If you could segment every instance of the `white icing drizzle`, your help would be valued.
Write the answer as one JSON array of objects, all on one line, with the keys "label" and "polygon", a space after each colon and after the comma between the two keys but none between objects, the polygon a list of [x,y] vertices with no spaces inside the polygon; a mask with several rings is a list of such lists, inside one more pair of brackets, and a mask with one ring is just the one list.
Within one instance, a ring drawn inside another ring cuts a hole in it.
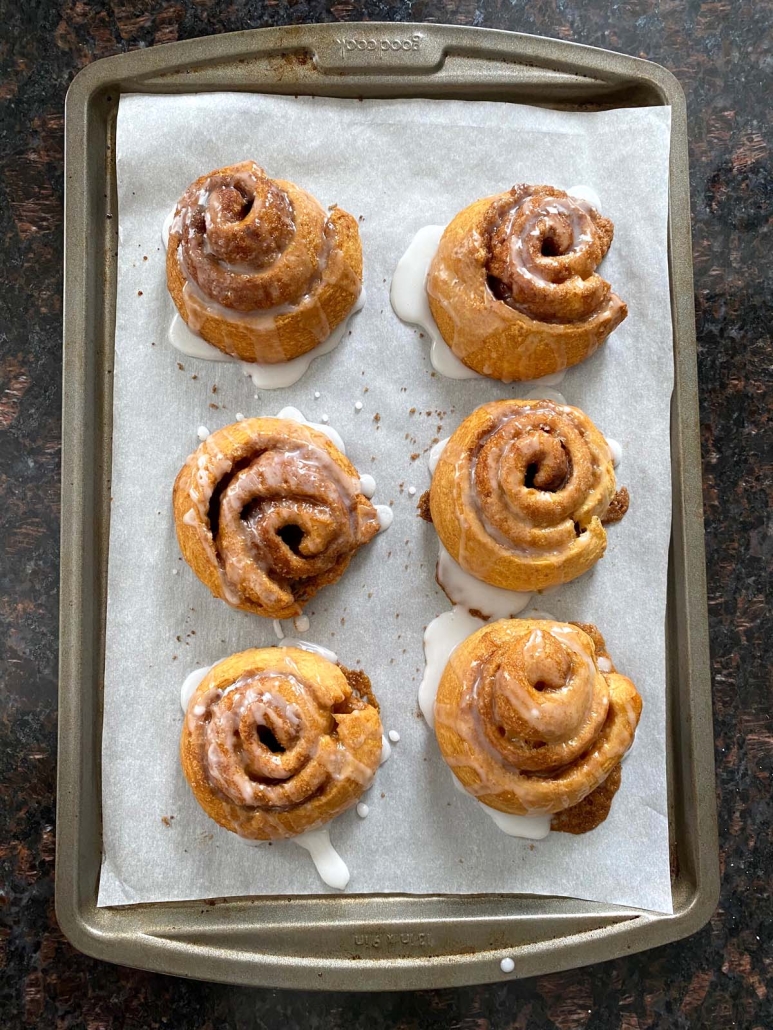
[{"label": "white icing drizzle", "polygon": [[478,579],[464,569],[454,560],[440,541],[436,575],[439,584],[451,602],[468,610],[478,611],[488,619],[498,619],[514,617],[527,606],[532,596],[532,592],[516,592],[494,586]]},{"label": "white icing drizzle", "polygon": [[551,816],[521,816],[503,812],[482,804],[481,806],[485,812],[502,832],[509,836],[538,840],[545,838],[550,831],[551,821]]},{"label": "white icing drizzle", "polygon": [[370,474],[365,474],[360,477],[360,491],[365,497],[369,499],[373,497],[375,493],[376,487],[375,479]]},{"label": "white icing drizzle", "polygon": [[[171,345],[186,356],[209,361],[227,361],[240,364],[245,375],[249,376],[257,389],[271,390],[289,387],[299,381],[307,371],[312,361],[333,351],[340,343],[347,331],[350,319],[363,308],[366,300],[365,290],[361,289],[359,296],[345,319],[316,347],[299,357],[275,364],[245,362],[223,352],[204,340],[176,313],[173,318],[168,335]],[[162,228],[162,238],[165,252],[167,250],[170,230],[175,217],[173,209],[164,220]]]},{"label": "white icing drizzle", "polygon": [[172,208],[163,221],[161,234],[165,252],[168,248],[168,242],[172,224],[175,218],[175,208]]},{"label": "white icing drizzle", "polygon": [[[290,840],[308,852],[322,881],[327,885],[339,890],[344,890],[350,879],[349,868],[331,843],[329,828],[325,827],[319,829],[308,831]],[[234,834],[241,843],[251,847],[264,845],[268,842],[261,840],[253,840]]]},{"label": "white icing drizzle", "polygon": [[386,531],[392,524],[394,516],[393,509],[388,505],[379,504],[375,505],[380,527],[379,533]]},{"label": "white icing drizzle", "polygon": [[[393,310],[402,321],[418,326],[430,338],[430,360],[435,371],[448,378],[460,380],[486,377],[466,366],[453,352],[443,338],[432,315],[427,294],[426,283],[429,268],[446,226],[430,225],[419,230],[395,268],[390,289],[390,298]],[[556,386],[566,375],[565,368],[535,381],[530,385],[536,388],[543,386]],[[519,387],[518,396],[526,396]],[[543,395],[539,392],[533,396],[539,397]]]},{"label": "white icing drizzle", "polygon": [[272,622],[274,632],[278,639],[281,640],[284,638],[284,630],[281,621],[278,619],[273,619]]},{"label": "white icing drizzle", "polygon": [[464,640],[481,627],[481,622],[459,607],[455,607],[451,611],[445,612],[430,622],[424,633],[425,671],[418,691],[418,703],[423,715],[429,726],[434,728],[434,703],[442,673],[454,649]]},{"label": "white icing drizzle", "polygon": [[346,319],[336,327],[324,341],[308,352],[285,362],[271,363],[245,362],[226,354],[204,340],[193,331],[178,314],[174,315],[168,334],[169,341],[175,349],[189,357],[211,361],[225,361],[239,364],[244,374],[250,378],[257,389],[270,390],[286,388],[298,382],[307,371],[312,361],[334,350],[346,334],[351,317],[362,309],[365,303],[365,294],[363,289]]},{"label": "white icing drizzle", "polygon": [[350,319],[365,306],[365,293],[364,288],[348,315],[330,334],[325,340],[316,347],[304,354],[284,362],[268,364],[240,362],[244,374],[249,376],[257,389],[269,390],[286,388],[298,382],[307,371],[312,361],[333,351],[339,344],[348,331]]},{"label": "white icing drizzle", "polygon": [[321,645],[295,638],[284,637],[281,642],[277,646],[298,648],[315,654],[335,664],[338,664],[338,658],[335,652]]},{"label": "white icing drizzle", "polygon": [[613,466],[617,467],[620,463],[622,459],[622,447],[619,442],[611,438],[607,437],[607,441],[612,456]]},{"label": "white icing drizzle", "polygon": [[329,829],[324,828],[308,831],[293,838],[293,842],[309,853],[320,877],[325,884],[339,890],[344,890],[349,882],[350,876],[348,867],[331,843]]},{"label": "white icing drizzle", "polygon": [[276,417],[283,419],[291,420],[307,426],[318,431],[328,437],[335,446],[344,454],[346,454],[346,448],[343,440],[339,433],[327,424],[317,423],[307,420],[300,410],[291,406],[287,406],[279,411]]},{"label": "white icing drizzle", "polygon": [[237,360],[210,344],[192,331],[178,313],[174,314],[168,333],[168,340],[175,349],[188,357],[215,362],[233,362]]},{"label": "white icing drizzle", "polygon": [[429,267],[446,226],[430,225],[419,230],[395,268],[390,289],[390,300],[395,314],[403,321],[420,327],[430,337],[430,358],[433,368],[442,375],[454,379],[465,379],[482,378],[478,373],[464,365],[453,353],[444,340],[435,322],[430,309],[425,284]]},{"label": "white icing drizzle", "polygon": [[443,452],[449,441],[450,437],[446,437],[431,447],[428,458],[428,464],[431,476],[432,474],[433,476],[439,460]]},{"label": "white icing drizzle", "polygon": [[382,735],[382,750],[379,765],[383,765],[391,756],[391,746],[386,736]]},{"label": "white icing drizzle", "polygon": [[584,200],[593,207],[599,214],[601,210],[601,202],[598,194],[592,187],[585,185],[577,185],[566,190],[568,195],[580,200]]},{"label": "white icing drizzle", "polygon": [[[461,567],[451,556],[440,541],[438,541],[439,553],[436,574],[439,584],[453,604],[478,611],[490,619],[509,618],[521,612],[528,604],[532,594],[511,591],[488,584],[478,579]],[[428,459],[430,473],[434,474],[439,459],[448,442],[447,438],[440,441],[431,448]]]},{"label": "white icing drizzle", "polygon": [[[453,652],[460,643],[481,627],[481,623],[462,608],[456,607],[442,614],[428,624],[424,634],[425,670],[419,689],[418,702],[427,724],[434,728],[434,708],[436,695],[443,672]],[[500,812],[474,799],[500,830],[508,835],[531,839],[543,839],[550,830],[550,816],[521,816]],[[467,793],[454,775],[453,783],[462,793]]]},{"label": "white icing drizzle", "polygon": [[183,712],[187,714],[188,705],[197,688],[207,674],[213,668],[214,664],[196,669],[189,674],[183,682],[180,692],[180,699]]}]

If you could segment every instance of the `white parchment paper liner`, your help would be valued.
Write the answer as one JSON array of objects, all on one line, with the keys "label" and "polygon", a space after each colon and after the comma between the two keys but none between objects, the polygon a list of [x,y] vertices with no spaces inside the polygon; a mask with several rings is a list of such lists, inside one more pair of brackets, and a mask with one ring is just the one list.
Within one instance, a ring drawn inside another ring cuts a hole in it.
[{"label": "white parchment paper liner", "polygon": [[[664,621],[671,497],[669,414],[673,369],[666,240],[670,111],[664,107],[572,114],[506,104],[398,100],[367,102],[217,93],[208,95],[123,97],[119,109],[117,146],[120,234],[115,363],[113,467],[102,770],[104,855],[99,905],[257,894],[305,894],[325,891],[306,853],[289,842],[250,848],[209,820],[195,803],[179,769],[180,684],[187,672],[241,649],[276,643],[272,623],[232,610],[209,594],[179,557],[171,513],[171,485],[202,424],[214,430],[243,414],[272,414],[292,403],[314,420],[327,413],[360,471],[376,476],[378,501],[394,503],[394,526],[360,553],[341,582],[310,602],[308,638],[333,648],[346,665],[361,663],[373,678],[386,726],[402,736],[367,797],[371,813],[361,821],[352,810],[332,824],[331,837],[352,871],[348,892],[526,892],[563,895],[671,912],[665,761]],[[615,240],[601,271],[628,304],[630,316],[593,358],[568,373],[560,390],[624,447],[618,478],[631,492],[631,508],[623,523],[610,529],[607,555],[591,574],[535,601],[558,618],[597,622],[618,668],[634,680],[644,699],[643,717],[610,816],[598,830],[580,837],[557,833],[534,843],[503,836],[473,801],[457,792],[415,701],[423,664],[422,629],[449,605],[433,581],[437,544],[433,528],[416,517],[415,502],[430,481],[424,451],[482,402],[518,394],[518,387],[485,380],[455,382],[432,374],[426,342],[392,315],[388,298],[392,271],[416,231],[427,223],[445,223],[468,202],[520,182],[594,186],[615,226]],[[318,360],[296,387],[258,396],[237,366],[183,358],[166,342],[173,306],[166,289],[160,226],[186,185],[204,172],[249,158],[361,218],[367,304],[338,350]]]}]

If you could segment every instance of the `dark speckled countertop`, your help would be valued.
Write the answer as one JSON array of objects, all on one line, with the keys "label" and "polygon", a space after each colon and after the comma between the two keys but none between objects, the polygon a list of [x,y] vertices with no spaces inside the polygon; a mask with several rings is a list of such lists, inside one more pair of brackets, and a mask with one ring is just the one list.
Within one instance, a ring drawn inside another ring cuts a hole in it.
[{"label": "dark speckled countertop", "polygon": [[[0,490],[0,691],[0,1026],[82,1030],[186,1028],[317,1027],[422,1030],[649,1030],[667,1027],[760,1030],[773,1028],[771,777],[773,762],[772,686],[773,636],[766,609],[773,553],[770,535],[773,389],[771,340],[773,177],[770,119],[773,7],[753,0],[624,0],[611,4],[584,0],[368,0],[325,5],[315,0],[92,0],[28,0],[0,5]],[[491,987],[379,996],[332,995],[238,989],[193,983],[102,964],[74,952],[55,925],[53,898],[57,656],[63,165],[63,99],[72,75],[92,60],[131,49],[223,31],[288,23],[363,20],[444,21],[537,33],[618,50],[662,63],[680,78],[688,98],[705,505],[723,889],[720,904],[709,925],[687,941],[599,966]]]}]

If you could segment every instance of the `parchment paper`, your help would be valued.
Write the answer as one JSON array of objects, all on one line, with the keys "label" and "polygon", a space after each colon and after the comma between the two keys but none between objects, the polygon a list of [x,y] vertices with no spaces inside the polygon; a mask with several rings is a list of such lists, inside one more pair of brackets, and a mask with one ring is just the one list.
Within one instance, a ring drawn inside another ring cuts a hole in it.
[{"label": "parchment paper", "polygon": [[[104,853],[99,905],[252,894],[305,894],[326,892],[306,852],[289,842],[250,848],[209,820],[195,803],[179,768],[180,684],[188,672],[241,649],[277,643],[271,622],[235,611],[212,597],[179,556],[172,520],[171,489],[177,470],[196,445],[199,424],[214,430],[244,415],[273,414],[292,403],[315,421],[324,413],[343,436],[356,467],[377,477],[376,501],[394,503],[394,525],[359,554],[342,580],[309,603],[310,629],[300,635],[335,649],[343,663],[367,669],[380,699],[385,727],[402,734],[367,797],[371,813],[363,821],[351,810],[332,824],[331,839],[352,870],[348,892],[527,892],[564,895],[671,912],[665,764],[664,616],[670,515],[669,407],[673,371],[666,242],[670,111],[662,107],[572,114],[506,104],[420,101],[351,101],[223,94],[126,97],[120,101],[117,144],[120,234],[114,386],[114,437],[102,771]],[[455,790],[430,730],[418,715],[416,692],[423,668],[422,634],[427,622],[450,606],[435,584],[436,532],[416,516],[416,500],[429,483],[425,450],[483,401],[518,395],[518,388],[487,380],[456,382],[432,373],[426,341],[392,314],[388,297],[392,271],[419,227],[445,223],[470,201],[522,182],[593,186],[615,225],[615,240],[601,271],[629,306],[629,317],[592,359],[569,371],[559,390],[624,447],[617,479],[631,491],[631,509],[622,524],[610,528],[607,556],[582,579],[534,601],[559,618],[597,622],[618,668],[634,680],[645,701],[642,720],[610,816],[597,831],[577,837],[557,832],[536,843],[504,836],[472,800]],[[201,173],[249,158],[361,218],[367,304],[338,350],[314,362],[304,379],[289,389],[259,394],[236,366],[181,357],[166,341],[174,307],[165,287],[161,224],[187,185]]]}]

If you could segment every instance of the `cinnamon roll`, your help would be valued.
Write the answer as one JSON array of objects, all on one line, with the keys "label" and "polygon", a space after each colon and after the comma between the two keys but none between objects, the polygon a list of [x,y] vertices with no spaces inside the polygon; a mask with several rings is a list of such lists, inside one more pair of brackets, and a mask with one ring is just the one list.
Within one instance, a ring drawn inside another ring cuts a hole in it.
[{"label": "cinnamon roll", "polygon": [[382,724],[368,679],[360,672],[354,674],[317,654],[296,648],[274,647],[244,651],[219,662],[208,672],[189,701],[181,735],[180,754],[183,772],[200,806],[216,823],[249,840],[272,840],[291,837],[323,825],[353,805],[371,783],[381,760]]},{"label": "cinnamon roll", "polygon": [[616,672],[597,628],[544,620],[514,619],[487,624],[455,648],[441,678],[435,702],[435,732],[443,757],[464,788],[486,806],[517,815],[553,815],[552,828],[576,833],[591,829],[606,817],[620,779],[620,761],[632,745],[643,702],[632,681]]},{"label": "cinnamon roll", "polygon": [[508,192],[478,200],[459,213],[446,228],[427,275],[427,293],[432,314],[446,343],[464,364],[480,373],[505,382],[531,380],[565,369],[588,358],[627,315],[627,307],[596,271],[612,243],[613,225],[586,201],[549,186],[516,185]]},{"label": "cinnamon roll", "polygon": [[266,617],[281,619],[299,615],[303,606],[322,586],[338,581],[358,548],[373,539],[380,527],[376,509],[361,491],[358,471],[324,434],[295,421],[268,417],[246,419],[212,433],[188,459],[175,480],[173,495],[174,516],[179,546],[186,561],[212,593],[235,607]]},{"label": "cinnamon roll", "polygon": [[430,513],[440,539],[453,559],[471,575],[497,587],[515,591],[538,591],[579,577],[604,555],[607,535],[602,523],[617,491],[612,456],[606,440],[587,415],[579,409],[547,400],[508,400],[488,403],[475,410],[454,432],[438,460],[430,489]]},{"label": "cinnamon roll", "polygon": [[168,287],[179,313],[191,329],[220,350],[247,362],[277,363],[296,358],[322,343],[351,311],[362,289],[362,253],[357,221],[337,206],[327,213],[313,196],[291,182],[271,179],[255,162],[248,161],[203,175],[189,186],[176,206],[169,237],[166,263]]}]

